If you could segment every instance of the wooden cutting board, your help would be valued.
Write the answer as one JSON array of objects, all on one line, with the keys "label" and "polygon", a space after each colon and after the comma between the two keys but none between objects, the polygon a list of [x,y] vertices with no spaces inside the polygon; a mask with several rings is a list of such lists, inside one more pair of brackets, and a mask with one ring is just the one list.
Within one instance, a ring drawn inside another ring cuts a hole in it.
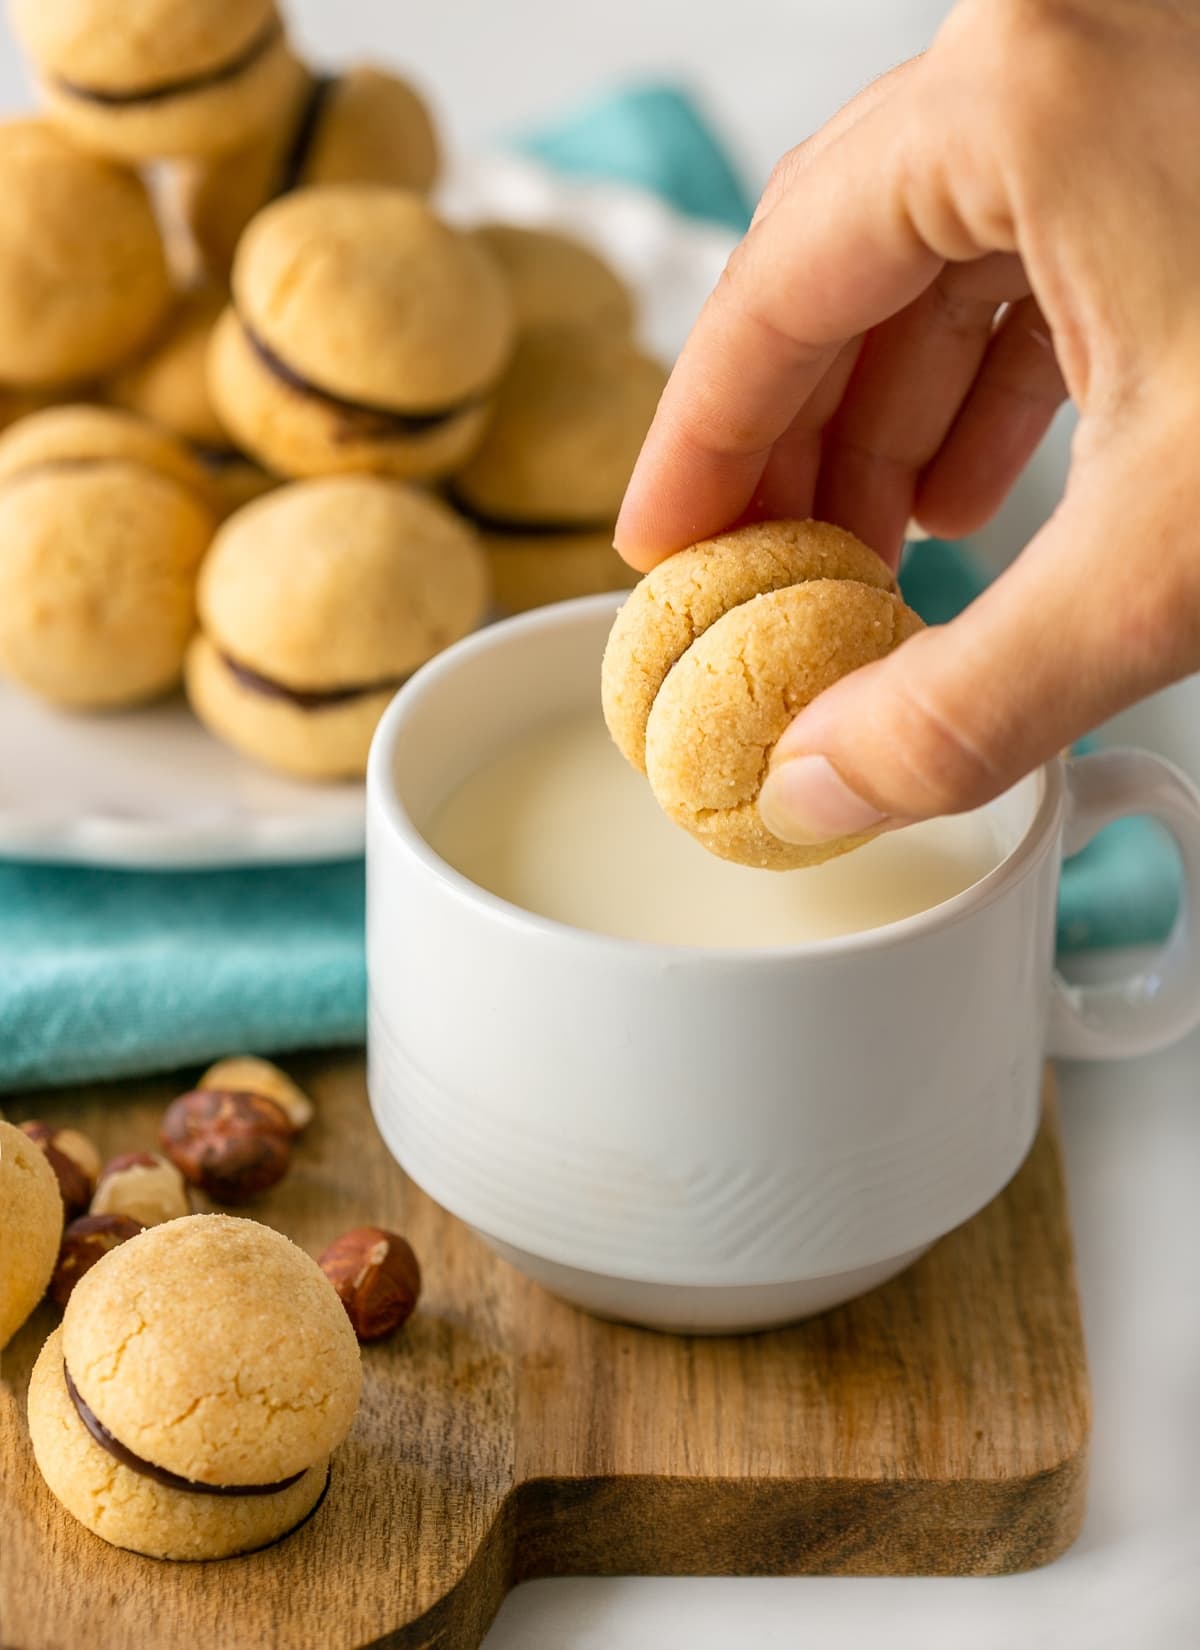
[{"label": "wooden cutting board", "polygon": [[[167,1564],[109,1548],[63,1513],[39,1481],[23,1420],[28,1370],[57,1315],[45,1304],[6,1351],[0,1376],[0,1643],[8,1650],[196,1650],[340,1650],[371,1645],[469,1650],[480,1643],[506,1591],[521,1579],[552,1574],[983,1574],[1018,1570],[1052,1560],[1074,1539],[1083,1516],[1090,1402],[1052,1096],[1033,1153],[1003,1195],[904,1274],[870,1296],[790,1330],[736,1339],[675,1338],[594,1321],[540,1292],[404,1180],[373,1131],[358,1058],[324,1058],[294,1063],[319,1105],[290,1177],[254,1210],[315,1253],[343,1228],[368,1221],[405,1230],[422,1260],[427,1288],[419,1312],[397,1340],[366,1349],[363,1406],[318,1514],[286,1542],[247,1558],[204,1564]],[[153,1145],[162,1106],[185,1082],[41,1096],[7,1114],[76,1123],[108,1153]]]}]

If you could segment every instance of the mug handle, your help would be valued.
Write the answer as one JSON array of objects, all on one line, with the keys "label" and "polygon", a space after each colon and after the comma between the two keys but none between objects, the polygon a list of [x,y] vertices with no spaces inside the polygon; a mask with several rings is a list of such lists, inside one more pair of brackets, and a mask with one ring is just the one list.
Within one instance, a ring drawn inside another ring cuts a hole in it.
[{"label": "mug handle", "polygon": [[1086,755],[1066,763],[1068,802],[1063,848],[1066,857],[1081,850],[1106,824],[1129,814],[1148,814],[1161,821],[1175,839],[1184,867],[1184,898],[1172,932],[1142,970],[1112,984],[1074,985],[1054,972],[1048,1030],[1048,1054],[1066,1058],[1116,1058],[1147,1053],[1174,1042],[1200,1024],[1200,960],[1192,914],[1200,895],[1200,795],[1187,777],[1164,758],[1139,749],[1112,749]]}]

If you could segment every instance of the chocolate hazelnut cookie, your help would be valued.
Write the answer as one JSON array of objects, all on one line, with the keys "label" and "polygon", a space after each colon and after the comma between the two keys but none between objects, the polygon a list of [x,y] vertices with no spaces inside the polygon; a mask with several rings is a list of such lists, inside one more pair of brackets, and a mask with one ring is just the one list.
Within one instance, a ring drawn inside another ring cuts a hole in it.
[{"label": "chocolate hazelnut cookie", "polygon": [[503,267],[513,297],[518,328],[522,331],[558,325],[594,327],[627,339],[633,331],[635,305],[629,289],[607,262],[585,244],[557,231],[499,223],[482,224],[476,233]]},{"label": "chocolate hazelnut cookie", "polygon": [[229,438],[214,409],[208,389],[206,359],[213,328],[226,303],[225,295],[215,287],[203,285],[179,295],[163,323],[142,352],[127,364],[108,382],[107,399],[114,405],[168,429],[190,444],[217,449],[228,447]]},{"label": "chocolate hazelnut cookie", "polygon": [[825,523],[784,520],[747,527],[698,544],[667,559],[642,580],[619,612],[606,648],[601,683],[604,716],[615,742],[632,765],[646,773],[659,806],[717,856],[768,869],[791,869],[822,862],[863,844],[867,834],[815,846],[788,845],[769,832],[758,814],[757,801],[773,747],[793,718],[816,696],[852,670],[884,656],[922,627],[920,618],[903,604],[887,566],[849,533]]},{"label": "chocolate hazelnut cookie", "polygon": [[472,532],[440,500],[405,485],[371,477],[338,477],[287,486],[244,508],[221,527],[202,571],[199,590],[201,630],[188,649],[186,691],[198,716],[218,737],[270,765],[307,778],[361,776],[375,725],[396,689],[420,664],[473,628],[484,615],[488,593],[486,565]]},{"label": "chocolate hazelnut cookie", "polygon": [[412,192],[370,185],[302,189],[260,212],[240,242],[233,272],[233,305],[218,324],[209,359],[210,383],[218,415],[241,447],[277,473],[298,476],[366,470],[410,479],[442,476],[464,461],[483,431],[514,339],[511,299],[497,263],[476,240],[447,226]]},{"label": "chocolate hazelnut cookie", "polygon": [[161,237],[145,186],[132,172],[80,149],[44,122],[25,120],[0,125],[0,378],[5,388],[41,391],[106,374],[143,346],[160,323],[169,302],[168,271]]},{"label": "chocolate hazelnut cookie", "polygon": [[361,1367],[357,1343],[337,1295],[314,1261],[281,1234],[257,1222],[220,1215],[195,1215],[154,1226],[111,1250],[84,1274],[70,1294],[61,1329],[50,1336],[34,1368],[28,1399],[29,1431],[37,1464],[51,1492],[81,1523],[111,1544],[160,1558],[209,1559],[255,1550],[290,1532],[310,1514],[326,1490],[330,1456],[351,1429],[359,1398]]},{"label": "chocolate hazelnut cookie", "polygon": [[160,425],[184,440],[207,476],[210,494],[222,518],[278,485],[278,480],[236,448],[216,413],[208,387],[207,358],[213,327],[225,307],[225,296],[213,286],[203,285],[182,294],[148,348],[108,383],[107,396],[111,403]]},{"label": "chocolate hazelnut cookie", "polygon": [[513,612],[551,601],[627,587],[636,579],[612,547],[612,530],[628,478],[665,382],[663,368],[628,341],[598,329],[578,326],[535,329],[522,336],[482,442],[451,484],[455,504],[481,532],[502,609]]},{"label": "chocolate hazelnut cookie", "polygon": [[59,705],[81,709],[110,708],[155,697],[176,684],[194,621],[194,579],[215,525],[204,476],[184,448],[165,432],[115,410],[81,406],[51,409],[22,421],[0,436],[0,668],[20,686]]},{"label": "chocolate hazelnut cookie", "polygon": [[40,1146],[14,1125],[0,1119],[0,1351],[5,1346],[40,1301],[53,1274],[64,1223],[64,1206],[55,1172]]},{"label": "chocolate hazelnut cookie", "polygon": [[297,189],[325,184],[374,183],[428,193],[440,164],[437,137],[427,105],[409,82],[383,69],[365,64],[327,75],[306,71],[286,107],[249,147],[232,154],[183,165],[174,179],[174,201],[207,268],[218,278],[227,280],[239,238],[255,214],[271,201]]},{"label": "chocolate hazelnut cookie", "polygon": [[117,15],[107,0],[9,0],[14,32],[34,61],[49,114],[82,145],[133,161],[183,155],[205,155],[244,146],[287,100],[303,73],[289,50],[273,0],[138,0]]}]

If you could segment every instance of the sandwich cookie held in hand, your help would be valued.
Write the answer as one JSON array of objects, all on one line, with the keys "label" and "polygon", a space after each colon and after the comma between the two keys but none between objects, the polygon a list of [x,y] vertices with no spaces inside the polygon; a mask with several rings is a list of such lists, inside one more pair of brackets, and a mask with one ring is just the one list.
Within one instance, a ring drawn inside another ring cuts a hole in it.
[{"label": "sandwich cookie held in hand", "polygon": [[489,222],[475,232],[502,265],[512,293],[518,328],[523,332],[545,326],[590,326],[627,340],[632,334],[635,315],[632,293],[603,257],[573,238],[553,230]]},{"label": "sandwich cookie held in hand", "polygon": [[75,709],[106,709],[148,700],[169,690],[179,680],[184,650],[194,626],[196,574],[215,527],[205,476],[184,448],[167,433],[117,410],[71,405],[30,416],[0,436],[0,669],[21,687],[56,704]]},{"label": "sandwich cookie held in hand", "polygon": [[245,150],[183,165],[175,176],[174,202],[211,274],[227,281],[239,238],[255,214],[274,199],[298,189],[326,184],[371,183],[428,193],[438,172],[440,148],[430,114],[422,98],[406,80],[371,65],[359,65],[330,76],[306,71],[287,107]]},{"label": "sandwich cookie held in hand", "polygon": [[861,846],[874,832],[815,845],[786,844],[768,830],[756,807],[774,745],[800,710],[843,675],[885,656],[923,626],[897,593],[894,577],[881,559],[850,534],[835,526],[811,521],[779,521],[734,530],[671,556],[643,579],[617,614],[602,667],[602,702],[609,733],[631,764],[646,773],[655,797],[668,816],[720,858],[779,871],[813,865]]},{"label": "sandwich cookie held in hand", "polygon": [[46,1342],[32,1374],[28,1402],[29,1433],[38,1467],[54,1496],[85,1526],[111,1544],[163,1559],[211,1559],[252,1551],[288,1534],[312,1512],[327,1487],[330,1456],[347,1435],[357,1410],[361,1381],[360,1353],[341,1302],[316,1263],[286,1237],[258,1222],[221,1215],[194,1215],[153,1226],[110,1251],[85,1273],[70,1293],[61,1327]]},{"label": "sandwich cookie held in hand", "polygon": [[464,461],[482,435],[514,338],[511,300],[500,267],[479,242],[443,223],[415,193],[371,185],[342,185],[300,191],[270,205],[255,219],[240,241],[233,274],[233,305],[218,324],[209,359],[210,383],[218,415],[239,445],[277,473],[298,477],[357,470],[423,480],[446,474]]},{"label": "sandwich cookie held in hand", "polygon": [[512,613],[544,603],[630,586],[636,577],[612,548],[613,526],[630,473],[665,382],[663,368],[629,342],[589,327],[540,328],[522,336],[481,445],[453,480],[454,502],[480,531],[491,566],[499,607]]},{"label": "sandwich cookie held in hand", "polygon": [[87,380],[111,371],[146,343],[165,315],[170,296],[165,252],[147,192],[140,179],[124,168],[81,150],[45,122],[25,120],[0,125],[0,381],[6,389],[43,390]]},{"label": "sandwich cookie held in hand", "polygon": [[244,146],[287,100],[303,73],[289,50],[273,0],[125,0],[117,11],[105,0],[9,0],[14,32],[33,60],[49,113],[81,145],[132,161],[214,153]]},{"label": "sandwich cookie held in hand", "polygon": [[188,650],[185,685],[196,715],[220,738],[270,766],[310,779],[362,775],[372,734],[387,703],[411,671],[480,623],[488,602],[487,569],[475,537],[445,504],[415,488],[373,477],[337,477],[286,486],[240,511],[220,528],[202,572],[199,591],[201,629]]},{"label": "sandwich cookie held in hand", "polygon": [[35,1141],[13,1125],[0,1118],[0,1351],[5,1347],[43,1297],[55,1268],[64,1222],[64,1209],[58,1181],[48,1158]]},{"label": "sandwich cookie held in hand", "polygon": [[215,411],[208,385],[207,356],[213,328],[225,305],[225,298],[217,288],[205,284],[181,295],[150,347],[110,381],[107,392],[110,402],[166,428],[186,442],[208,477],[209,489],[222,517],[279,485],[276,479],[235,447]]}]

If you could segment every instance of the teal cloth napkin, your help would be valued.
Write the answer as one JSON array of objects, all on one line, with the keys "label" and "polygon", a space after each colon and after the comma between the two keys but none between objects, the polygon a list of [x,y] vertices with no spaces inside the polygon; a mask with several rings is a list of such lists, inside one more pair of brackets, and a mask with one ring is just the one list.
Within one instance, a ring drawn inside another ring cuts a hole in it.
[{"label": "teal cloth napkin", "polygon": [[[355,1044],[364,1036],[363,865],[357,860],[333,865],[183,873],[143,873],[0,863],[0,1089],[135,1075],[209,1059],[230,1051],[281,1052],[296,1048]],[[545,131],[517,140],[518,145],[568,173],[621,180],[653,190],[684,211],[742,228],[752,206],[718,140],[687,95],[673,86],[647,86],[613,94]],[[1156,827],[1136,819],[1113,827],[1064,869],[1059,934],[1063,946],[1096,946],[1159,940],[1168,932],[1179,896],[1179,869]],[[986,581],[963,547],[932,541],[914,547],[902,575],[907,597],[930,623],[948,620],[976,595]]]}]

